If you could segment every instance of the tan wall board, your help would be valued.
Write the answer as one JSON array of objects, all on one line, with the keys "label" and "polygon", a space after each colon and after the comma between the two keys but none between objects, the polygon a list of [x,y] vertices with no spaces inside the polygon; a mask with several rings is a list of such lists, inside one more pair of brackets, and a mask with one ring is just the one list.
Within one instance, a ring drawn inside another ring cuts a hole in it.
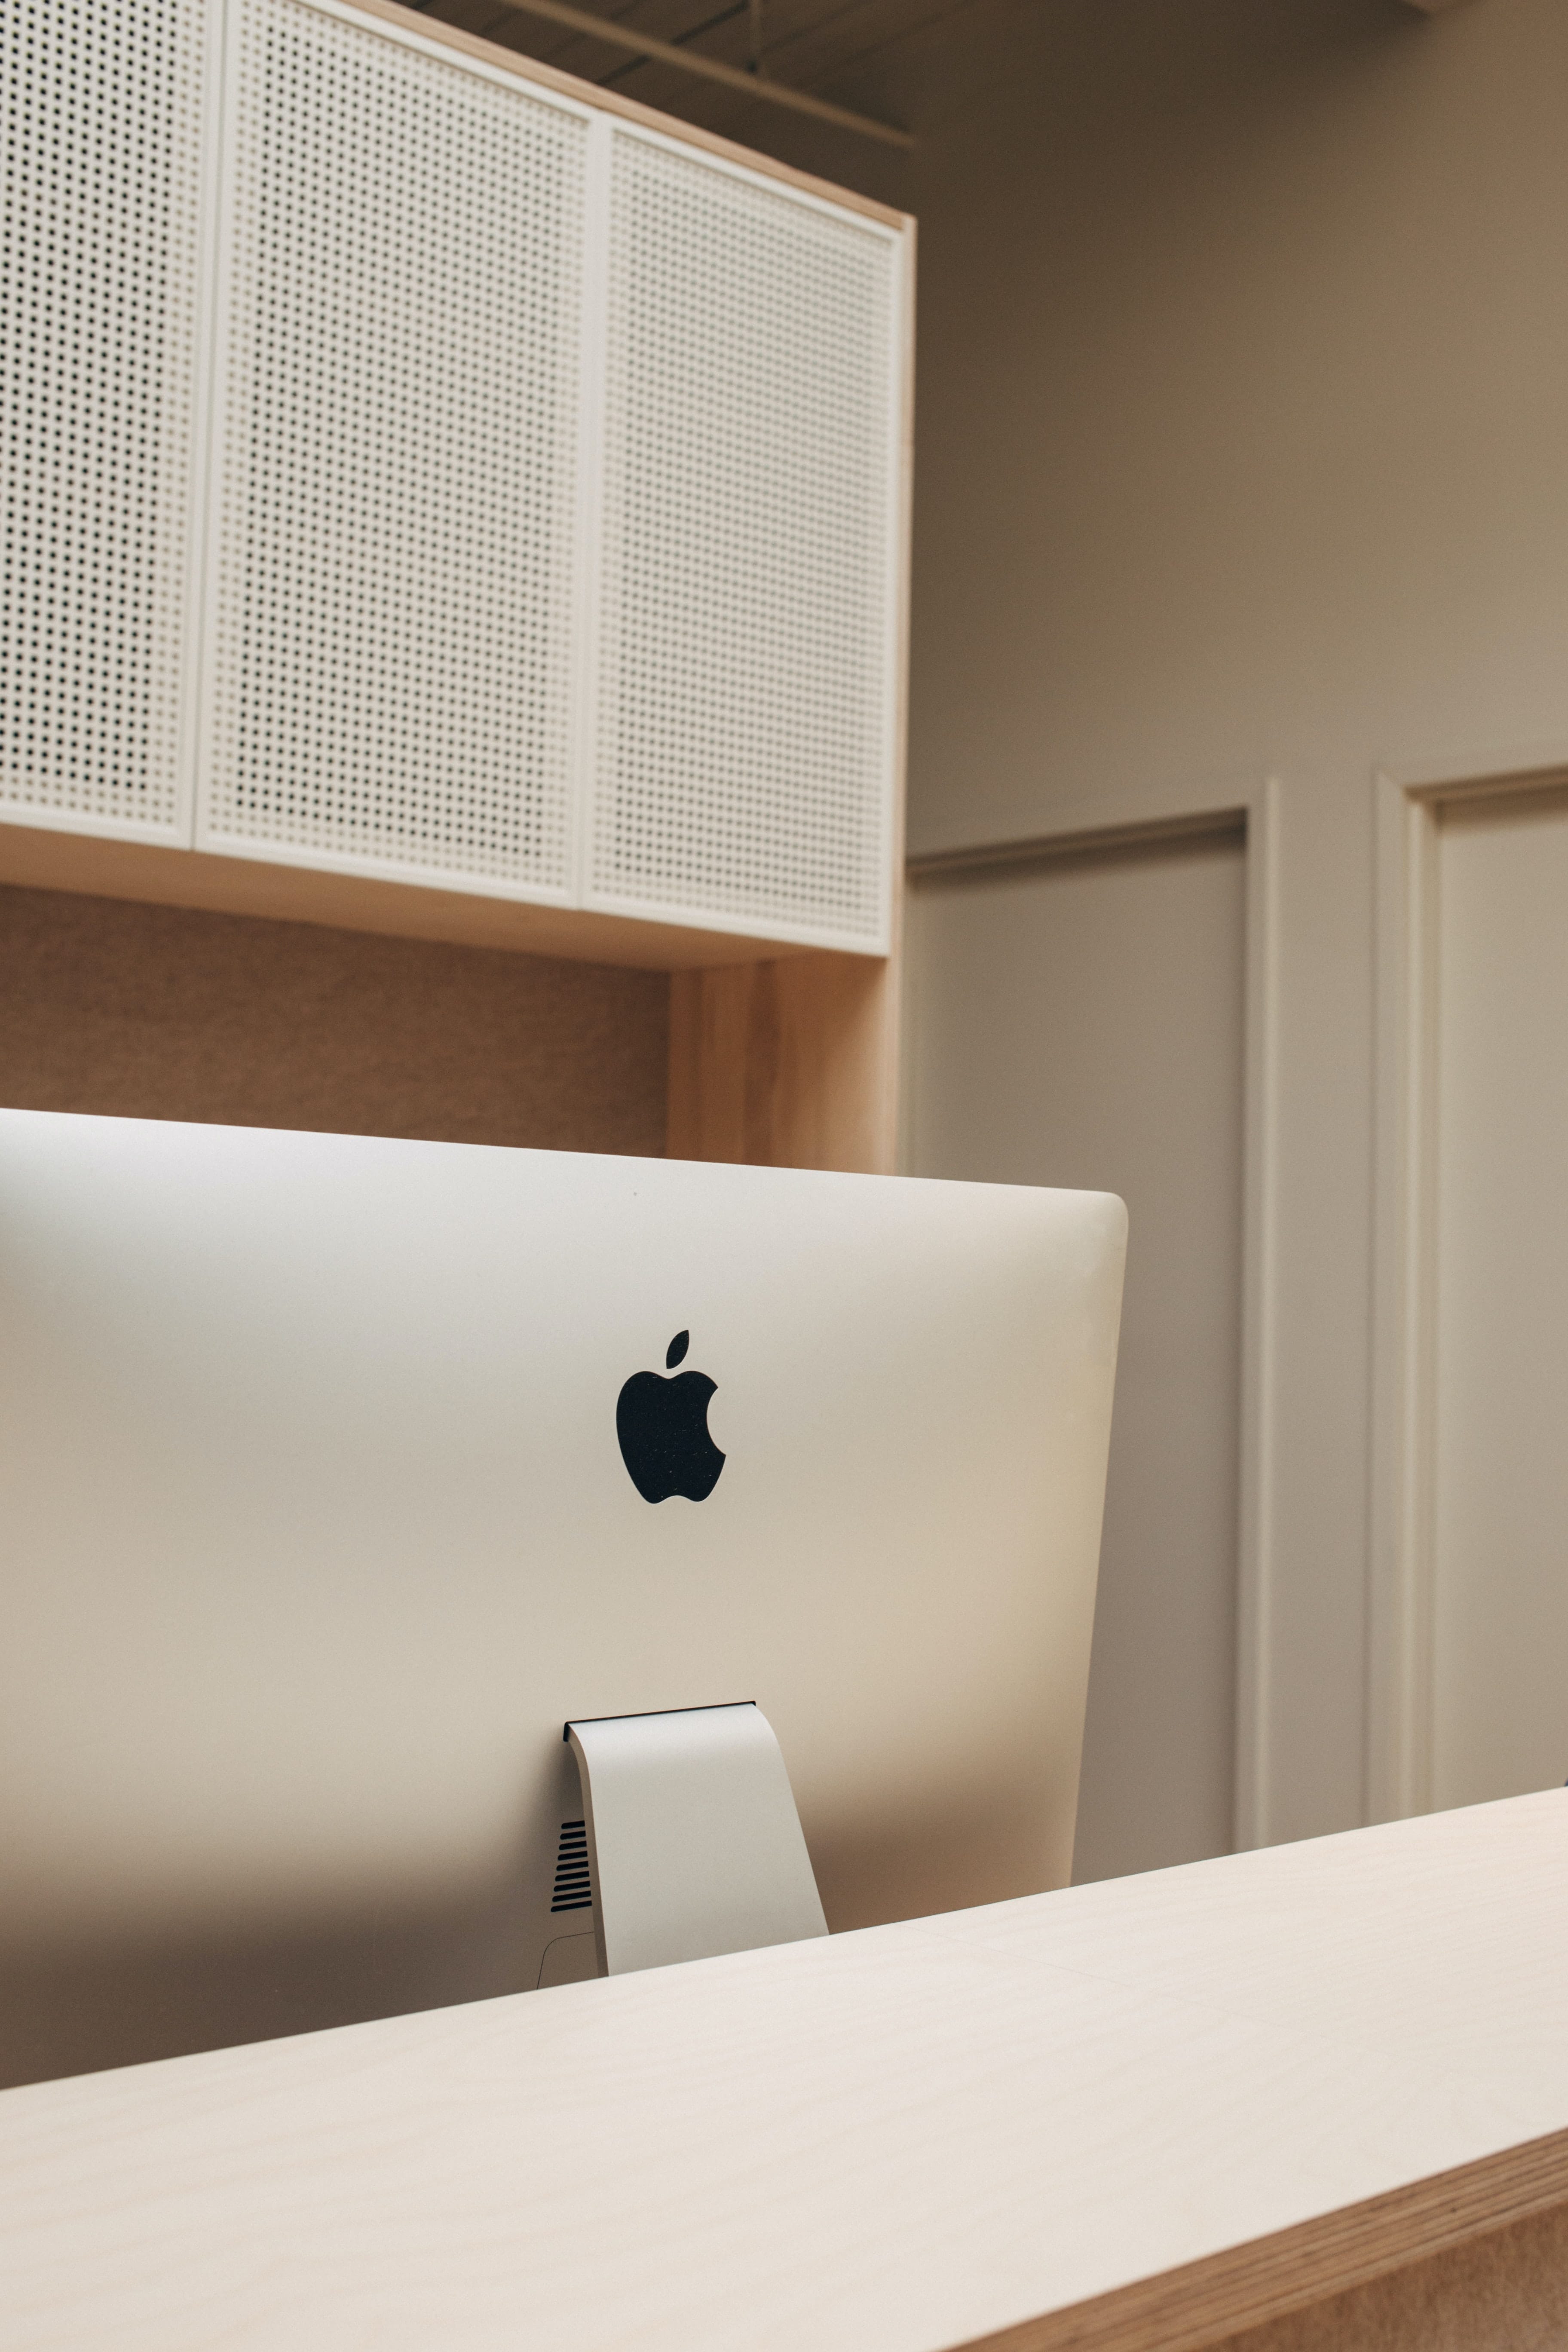
[{"label": "tan wall board", "polygon": [[1037,848],[1004,862],[941,868],[911,891],[909,929],[907,1167],[923,1177],[1111,1190],[1128,1202],[1130,1236],[1074,1863],[1079,1881],[1161,1867],[1226,1851],[1232,1843],[1236,1727],[1247,880],[1243,841],[1232,824],[1222,832],[1136,830],[1094,852],[1069,842],[1052,856]]},{"label": "tan wall board", "polygon": [[664,974],[47,891],[0,887],[0,1101],[16,1107],[587,1150],[660,1154],[664,1144],[668,981]]},{"label": "tan wall board", "polygon": [[1561,744],[1528,775],[1504,756],[1468,776],[1446,764],[1380,779],[1378,817],[1378,1056],[1368,1773],[1371,1809],[1381,1818],[1468,1801],[1474,1791],[1560,1783],[1565,1757],[1553,1620],[1561,1617],[1560,1429],[1568,1379],[1560,1303],[1568,1270],[1555,1213],[1567,1140],[1560,1084],[1567,796]]}]

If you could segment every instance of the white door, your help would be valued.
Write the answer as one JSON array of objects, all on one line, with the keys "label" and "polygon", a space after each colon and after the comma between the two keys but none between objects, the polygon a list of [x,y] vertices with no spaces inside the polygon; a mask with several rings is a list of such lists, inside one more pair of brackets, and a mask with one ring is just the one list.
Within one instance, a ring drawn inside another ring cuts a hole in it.
[{"label": "white door", "polygon": [[1568,1780],[1568,795],[1557,792],[1507,803],[1480,800],[1444,813],[1438,830],[1433,1551],[1433,1801],[1442,1808],[1520,1793]]},{"label": "white door", "polygon": [[907,1166],[920,1175],[1114,1190],[1129,1203],[1131,1236],[1075,1863],[1079,1881],[1171,1864],[1226,1851],[1232,1845],[1243,1119],[1244,848],[1237,837],[920,882],[910,894]]}]

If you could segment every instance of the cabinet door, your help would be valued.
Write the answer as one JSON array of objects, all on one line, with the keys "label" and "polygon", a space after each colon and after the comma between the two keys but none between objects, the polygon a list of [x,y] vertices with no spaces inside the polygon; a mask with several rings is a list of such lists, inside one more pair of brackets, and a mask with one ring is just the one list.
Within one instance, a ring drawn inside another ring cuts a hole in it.
[{"label": "cabinet door", "polygon": [[587,904],[605,909],[882,953],[887,948],[896,778],[902,524],[901,415],[904,238],[897,232],[629,127],[613,135],[598,688]]},{"label": "cabinet door", "polygon": [[184,657],[191,589],[197,446],[195,388],[201,269],[206,7],[193,0],[7,0],[0,14],[0,101],[5,157],[4,220],[0,220],[0,477],[6,526],[0,559],[0,817],[54,828],[174,841],[185,838],[189,660]]},{"label": "cabinet door", "polygon": [[535,94],[505,74],[339,10],[293,0],[234,0],[229,17],[213,525],[199,846],[544,900],[569,896],[586,111]]}]

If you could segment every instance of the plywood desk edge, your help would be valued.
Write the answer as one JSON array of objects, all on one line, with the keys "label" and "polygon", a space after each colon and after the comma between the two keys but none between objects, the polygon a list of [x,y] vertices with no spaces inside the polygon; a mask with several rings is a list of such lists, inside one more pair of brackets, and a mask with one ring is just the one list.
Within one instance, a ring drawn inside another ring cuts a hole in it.
[{"label": "plywood desk edge", "polygon": [[952,2347],[952,2352],[1196,2352],[1247,2330],[1304,2310],[1568,2203],[1568,2129],[1406,2185],[1147,2279]]}]

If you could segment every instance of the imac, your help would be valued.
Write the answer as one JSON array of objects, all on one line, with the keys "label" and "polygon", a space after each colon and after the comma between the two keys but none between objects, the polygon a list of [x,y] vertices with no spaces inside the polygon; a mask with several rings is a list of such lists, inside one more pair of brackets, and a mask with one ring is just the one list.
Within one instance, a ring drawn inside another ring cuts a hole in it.
[{"label": "imac", "polygon": [[24,1112],[0,1112],[0,2084],[589,1978],[604,1966],[604,1921],[579,1760],[595,1743],[608,1790],[629,1749],[584,1727],[680,1715],[725,1740],[777,1743],[826,1925],[835,1931],[1047,1889],[1068,1877],[1116,1356],[1126,1215],[1109,1195]]}]

